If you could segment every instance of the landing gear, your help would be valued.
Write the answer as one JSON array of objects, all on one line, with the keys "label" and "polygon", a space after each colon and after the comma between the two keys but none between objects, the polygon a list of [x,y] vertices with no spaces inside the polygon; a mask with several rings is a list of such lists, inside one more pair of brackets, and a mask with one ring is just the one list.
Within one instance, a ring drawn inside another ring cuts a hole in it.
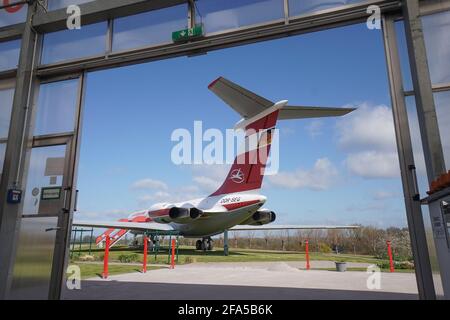
[{"label": "landing gear", "polygon": [[196,250],[210,251],[213,250],[213,240],[210,238],[204,238],[201,240],[197,240],[196,243]]},{"label": "landing gear", "polygon": [[213,249],[213,240],[211,239],[210,238],[207,242],[207,249],[208,251],[212,251]]},{"label": "landing gear", "polygon": [[196,243],[196,250],[202,250],[202,240],[197,240]]}]

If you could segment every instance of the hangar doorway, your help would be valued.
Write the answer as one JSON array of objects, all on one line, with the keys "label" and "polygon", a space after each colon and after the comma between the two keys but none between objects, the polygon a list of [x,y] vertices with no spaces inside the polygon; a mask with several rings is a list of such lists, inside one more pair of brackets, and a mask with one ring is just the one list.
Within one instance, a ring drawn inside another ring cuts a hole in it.
[{"label": "hangar doorway", "polygon": [[[141,50],[132,50],[141,45],[140,41],[125,42],[115,41],[135,27],[129,21],[126,16],[141,11],[160,9],[140,6],[132,6],[130,11],[124,13],[119,10],[110,9],[114,16],[105,22],[106,16],[95,12],[99,7],[88,4],[82,5],[82,9],[89,9],[91,22],[99,22],[87,25],[75,40],[75,46],[70,44],[71,38],[66,31],[56,31],[61,28],[64,17],[60,18],[62,11],[52,17],[56,21],[49,21],[44,13],[39,13],[36,25],[31,25],[31,17],[34,12],[30,12],[23,39],[24,52],[21,56],[21,60],[18,72],[17,93],[15,98],[12,122],[20,128],[25,127],[24,132],[17,132],[11,131],[12,135],[7,140],[14,142],[7,145],[5,168],[2,178],[2,189],[5,193],[2,197],[6,197],[7,188],[15,187],[21,177],[21,168],[16,168],[14,164],[24,162],[22,155],[22,145],[15,143],[21,141],[19,135],[23,134],[22,139],[26,136],[29,125],[32,121],[28,120],[26,111],[20,109],[27,104],[26,96],[27,86],[31,86],[31,78],[27,81],[27,72],[33,69],[36,52],[31,50],[34,42],[34,48],[40,47],[40,43],[34,39],[36,29],[43,34],[38,37],[43,39],[44,44],[41,61],[35,71],[40,82],[43,78],[57,81],[54,77],[60,74],[68,75],[77,72],[85,72],[100,68],[104,68],[180,55],[204,53],[208,50],[265,39],[305,31],[311,31],[315,28],[335,26],[335,21],[331,14],[333,10],[317,11],[318,20],[314,13],[310,17],[310,9],[314,12],[314,8],[299,8],[291,7],[289,1],[267,1],[272,4],[276,2],[278,10],[269,10],[271,15],[261,15],[262,19],[273,21],[273,25],[257,25],[245,30],[239,29],[243,26],[237,21],[231,25],[221,26],[217,29],[212,29],[208,31],[211,40],[195,42],[184,45],[163,45],[161,52],[157,44],[153,51],[152,45],[160,43],[161,39],[151,39],[150,51],[148,47]],[[170,11],[177,22],[169,26],[177,27],[180,20],[185,25],[185,14],[188,8],[189,16],[188,27],[193,27],[195,23],[195,4],[191,1],[187,3],[174,1]],[[347,23],[366,18],[365,13],[366,3],[362,4],[358,3],[342,7],[342,12],[346,16],[338,24],[343,22]],[[400,2],[395,1],[387,2],[379,3],[385,12],[398,12]],[[14,260],[15,244],[13,243],[1,251],[3,258]],[[2,212],[4,218],[5,209],[12,209],[7,213],[17,214],[17,221],[21,219],[22,209],[13,208],[5,203]],[[227,39],[223,38],[220,29],[238,28],[230,33],[231,37]],[[7,228],[8,232],[14,229],[14,221],[6,220],[7,224],[2,224],[2,229]],[[70,213],[74,208],[75,190],[71,190],[70,198]],[[17,37],[21,34],[13,32],[1,35],[7,40]],[[301,14],[305,14],[308,19],[312,17],[310,27],[301,26],[305,18]],[[2,77],[8,78],[15,75],[15,71],[8,69],[6,73],[2,73]],[[6,273],[7,277],[2,277],[2,284],[10,281],[10,265]],[[87,46],[77,46],[78,41],[82,42],[88,38]],[[251,25],[262,21],[257,19],[247,23]],[[206,8],[207,13],[215,12],[214,8]],[[19,194],[21,189],[7,189]],[[409,17],[414,14],[407,5]],[[243,38],[234,37],[244,31]],[[12,194],[11,201],[16,201],[16,194]],[[17,169],[17,179],[12,178]],[[68,44],[70,50],[66,51],[64,49]],[[439,90],[447,88],[447,86],[440,86]],[[267,6],[263,6],[264,10],[268,11]],[[418,2],[413,2],[417,4],[416,11],[418,11]],[[432,10],[443,10],[439,7]],[[58,179],[56,175],[56,185],[58,185]],[[301,13],[299,18],[294,15]],[[423,101],[418,101],[419,107]],[[284,10],[280,10],[282,3]],[[295,26],[294,22],[301,22]],[[133,40],[140,40],[136,36]],[[54,158],[61,157],[61,153]],[[11,252],[11,259],[7,256]],[[32,10],[37,10],[35,5]],[[129,56],[130,50],[134,51]],[[54,177],[50,182],[55,182]],[[62,141],[57,143],[64,145]],[[47,141],[51,146],[52,142]],[[417,93],[419,97],[421,92]]]},{"label": "hangar doorway", "polygon": [[[392,124],[387,130],[389,149],[386,155],[395,154],[395,143],[383,53],[382,32],[370,30],[363,24],[224,50],[188,58],[184,57],[87,74],[82,140],[80,146],[78,211],[74,218],[81,220],[124,219],[133,211],[148,208],[155,203],[183,201],[209,194],[213,191],[203,184],[192,182],[215,178],[218,182],[226,176],[227,165],[216,166],[220,170],[214,178],[206,165],[178,166],[171,162],[170,155],[175,142],[170,141],[171,133],[178,128],[185,128],[192,132],[195,121],[203,120],[203,130],[214,128],[224,131],[239,120],[239,116],[207,90],[208,84],[219,76],[224,76],[274,101],[289,98],[293,104],[299,104],[340,107],[349,105],[362,108],[350,119],[300,120],[280,123],[280,171],[284,174],[300,169],[311,172],[298,178],[299,183],[307,183],[296,187],[284,186],[275,176],[265,178],[271,186],[262,190],[262,194],[268,196],[268,206],[277,212],[280,224],[375,224],[379,221],[386,221],[385,226],[406,226],[406,218],[401,209],[403,205],[401,197],[390,202],[391,210],[364,207],[364,201],[376,204],[367,193],[356,196],[353,183],[374,192],[380,183],[380,174],[386,190],[401,191],[398,166],[381,172],[373,165],[357,175],[344,166],[339,166],[339,161],[347,160],[349,143],[349,134],[345,128],[358,131],[358,121],[367,121],[366,127],[371,127],[375,117],[377,129],[382,130],[386,120]],[[317,197],[330,199],[330,206],[323,204],[322,212],[311,211],[319,204]],[[345,183],[327,180],[336,177],[336,171],[355,182]],[[292,201],[284,201],[283,193],[293,200],[296,194],[304,194],[300,207]],[[384,134],[374,129],[373,140],[384,139]],[[325,165],[325,173],[314,167],[318,160]],[[359,56],[369,56],[371,63],[369,67]],[[196,74],[195,78],[185,79],[185,74]],[[306,181],[308,174],[319,176]],[[343,72],[353,75],[343,78]],[[295,145],[296,152],[290,152]]]}]

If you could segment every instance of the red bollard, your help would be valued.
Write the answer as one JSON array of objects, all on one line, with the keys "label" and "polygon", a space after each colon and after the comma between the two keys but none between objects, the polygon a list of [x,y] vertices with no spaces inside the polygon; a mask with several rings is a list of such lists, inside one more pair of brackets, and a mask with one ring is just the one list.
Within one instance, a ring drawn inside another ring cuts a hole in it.
[{"label": "red bollard", "polygon": [[104,263],[103,273],[102,274],[102,278],[105,279],[108,277],[108,263],[109,255],[110,241],[112,239],[108,236],[106,236],[105,243]]},{"label": "red bollard", "polygon": [[170,268],[173,269],[174,269],[175,263],[175,250],[176,240],[174,239],[172,239],[171,252],[171,264]]},{"label": "red bollard", "polygon": [[305,240],[305,248],[306,264],[306,270],[310,270],[310,266],[309,253],[309,241],[307,240]]},{"label": "red bollard", "polygon": [[394,272],[395,271],[394,266],[392,253],[391,246],[391,241],[387,240],[389,241],[386,241],[388,250],[389,261],[390,267],[390,272]]},{"label": "red bollard", "polygon": [[142,272],[145,273],[146,273],[147,269],[147,250],[148,240],[147,236],[144,236],[143,241],[144,246],[143,259],[143,267]]}]

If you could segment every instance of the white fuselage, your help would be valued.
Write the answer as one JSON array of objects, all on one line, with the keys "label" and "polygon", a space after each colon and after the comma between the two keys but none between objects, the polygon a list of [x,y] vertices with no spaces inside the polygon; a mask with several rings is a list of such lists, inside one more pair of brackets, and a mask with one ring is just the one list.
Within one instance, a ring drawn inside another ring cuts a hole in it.
[{"label": "white fuselage", "polygon": [[[152,220],[159,223],[166,223],[170,225],[182,235],[186,237],[206,237],[222,233],[227,229],[239,224],[250,218],[256,211],[262,207],[266,200],[266,197],[258,194],[244,193],[235,193],[222,195],[211,196],[173,204],[161,203],[153,205],[147,213],[148,217]],[[196,208],[202,210],[203,214],[199,217],[195,219],[188,217],[173,220],[169,217],[168,210],[174,206],[180,208]]]}]

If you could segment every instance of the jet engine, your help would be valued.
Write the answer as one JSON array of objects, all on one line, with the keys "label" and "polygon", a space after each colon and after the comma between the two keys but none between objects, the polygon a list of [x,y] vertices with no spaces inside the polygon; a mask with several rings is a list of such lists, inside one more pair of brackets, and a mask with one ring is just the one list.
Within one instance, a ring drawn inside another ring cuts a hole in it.
[{"label": "jet engine", "polygon": [[185,208],[173,207],[169,210],[169,217],[173,220],[184,218],[189,216],[189,208]]},{"label": "jet engine", "polygon": [[172,207],[169,211],[169,216],[171,220],[178,220],[186,218],[196,219],[200,217],[203,213],[203,211],[197,208],[186,208]]},{"label": "jet engine", "polygon": [[194,207],[195,208],[190,208],[189,213],[189,214],[192,219],[196,219],[200,217],[203,213],[203,211],[199,209]]},{"label": "jet engine", "polygon": [[270,223],[275,221],[276,217],[276,216],[275,212],[266,209],[262,209],[257,211],[251,216],[251,217],[242,223],[240,224],[245,225],[262,225]]}]

